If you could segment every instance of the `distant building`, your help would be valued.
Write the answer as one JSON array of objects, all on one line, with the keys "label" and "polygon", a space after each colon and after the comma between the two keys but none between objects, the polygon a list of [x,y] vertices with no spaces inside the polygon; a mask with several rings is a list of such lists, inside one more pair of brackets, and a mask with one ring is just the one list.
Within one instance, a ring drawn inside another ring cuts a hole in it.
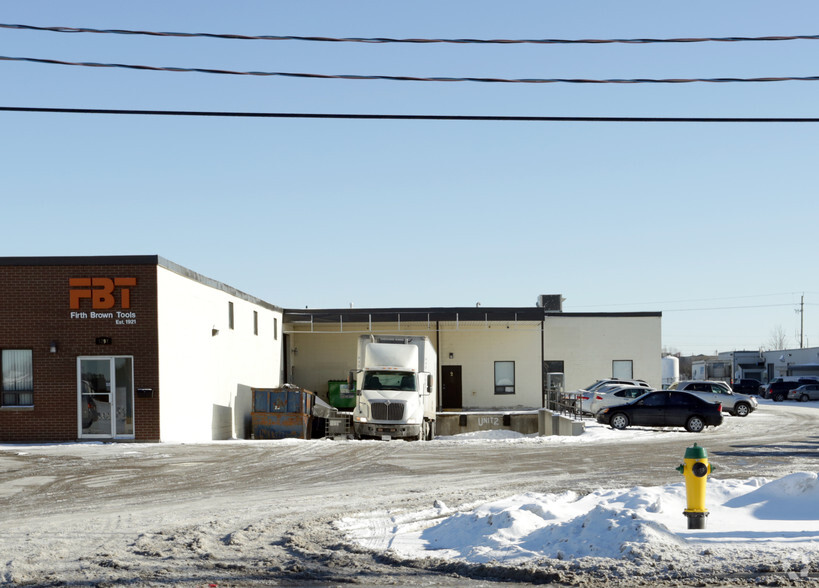
[{"label": "distant building", "polygon": [[733,380],[744,379],[755,379],[761,382],[767,381],[765,363],[764,359],[760,351],[739,351],[723,352],[718,355],[719,360],[729,363],[729,372]]},{"label": "distant building", "polygon": [[764,359],[765,371],[768,381],[777,377],[794,376],[804,376],[808,375],[819,376],[819,347],[779,350],[761,352]]}]

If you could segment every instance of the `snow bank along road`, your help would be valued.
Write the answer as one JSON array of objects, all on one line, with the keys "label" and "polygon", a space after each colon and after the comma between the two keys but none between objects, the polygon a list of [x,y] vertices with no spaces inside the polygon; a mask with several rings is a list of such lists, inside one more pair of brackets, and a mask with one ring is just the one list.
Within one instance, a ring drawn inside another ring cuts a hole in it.
[{"label": "snow bank along road", "polygon": [[613,431],[588,421],[589,431],[581,437],[475,439],[450,436],[426,443],[366,441],[239,441],[198,444],[112,444],[0,445],[0,585],[246,586],[251,585],[408,584],[442,586],[490,585],[498,582],[633,585],[747,584],[776,582],[776,562],[749,557],[746,563],[705,557],[701,562],[679,562],[648,558],[625,562],[594,557],[587,560],[544,560],[521,565],[473,564],[435,559],[408,560],[388,550],[370,550],[347,539],[336,522],[352,514],[364,512],[412,512],[430,508],[437,500],[454,509],[526,492],[593,491],[602,488],[661,485],[683,481],[675,467],[681,463],[686,448],[697,442],[707,449],[717,477],[741,479],[759,476],[775,478],[799,471],[817,472],[819,407],[812,403],[763,404],[747,418],[726,416],[723,425],[695,435],[678,429]]}]

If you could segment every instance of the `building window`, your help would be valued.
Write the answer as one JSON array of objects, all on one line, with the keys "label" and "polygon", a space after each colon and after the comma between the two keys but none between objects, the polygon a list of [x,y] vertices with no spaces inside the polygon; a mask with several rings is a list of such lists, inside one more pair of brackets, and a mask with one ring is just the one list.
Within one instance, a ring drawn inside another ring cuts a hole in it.
[{"label": "building window", "polygon": [[253,311],[253,327],[254,335],[258,335],[258,313],[257,311]]},{"label": "building window", "polygon": [[234,306],[233,302],[228,302],[229,306],[228,311],[229,309],[229,314],[228,321],[229,329],[234,329]]},{"label": "building window", "polygon": [[612,360],[612,377],[622,379],[633,379],[633,360]]},{"label": "building window", "polygon": [[512,361],[496,361],[494,364],[494,374],[495,394],[515,394],[515,363]]},{"label": "building window", "polygon": [[274,317],[274,340],[278,340],[278,321],[277,317]]},{"label": "building window", "polygon": [[3,350],[0,356],[0,368],[2,372],[2,406],[33,406],[33,363],[31,350]]}]

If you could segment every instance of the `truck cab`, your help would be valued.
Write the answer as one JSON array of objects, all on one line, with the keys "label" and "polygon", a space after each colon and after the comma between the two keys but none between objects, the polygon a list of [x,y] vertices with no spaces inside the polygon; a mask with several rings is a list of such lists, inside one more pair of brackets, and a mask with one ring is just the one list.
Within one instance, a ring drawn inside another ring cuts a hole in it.
[{"label": "truck cab", "polygon": [[356,438],[379,438],[384,439],[401,438],[411,440],[429,440],[434,438],[437,397],[435,383],[436,357],[428,337],[389,337],[383,336],[363,336],[359,339],[357,369],[350,372],[350,383],[355,380],[356,400],[353,416],[353,427]]}]

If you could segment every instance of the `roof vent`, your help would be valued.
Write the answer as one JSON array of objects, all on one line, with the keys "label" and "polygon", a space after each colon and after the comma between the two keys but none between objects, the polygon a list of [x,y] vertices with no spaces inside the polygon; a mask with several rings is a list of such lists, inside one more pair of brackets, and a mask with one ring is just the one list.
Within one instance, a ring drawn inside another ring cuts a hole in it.
[{"label": "roof vent", "polygon": [[562,312],[562,303],[565,299],[560,295],[539,295],[538,297],[537,306],[542,308],[548,312]]}]

